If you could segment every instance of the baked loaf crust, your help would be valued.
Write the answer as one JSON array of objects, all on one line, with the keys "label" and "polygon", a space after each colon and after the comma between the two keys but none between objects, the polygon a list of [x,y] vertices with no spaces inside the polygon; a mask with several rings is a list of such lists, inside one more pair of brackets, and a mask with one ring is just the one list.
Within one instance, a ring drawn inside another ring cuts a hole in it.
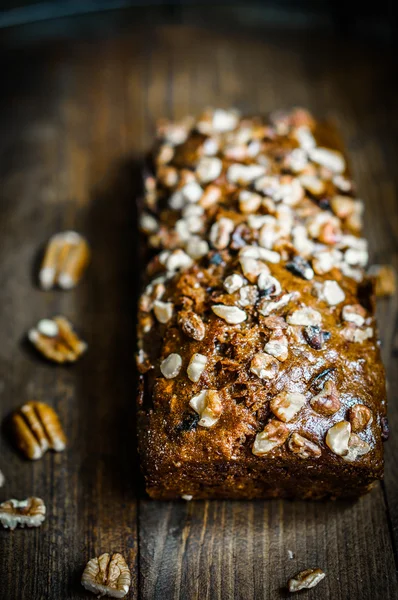
[{"label": "baked loaf crust", "polygon": [[316,123],[305,109],[273,113],[267,118],[242,118],[236,111],[208,110],[198,120],[188,119],[179,123],[161,122],[156,146],[150,156],[145,181],[145,207],[140,222],[153,254],[146,270],[146,287],[139,304],[138,349],[137,361],[141,379],[139,399],[139,448],[149,496],[160,499],[297,497],[302,498],[349,497],[364,493],[383,473],[383,440],[387,436],[385,379],[375,324],[373,282],[364,272],[368,257],[366,240],[360,237],[363,205],[356,197],[340,141],[332,126]]}]

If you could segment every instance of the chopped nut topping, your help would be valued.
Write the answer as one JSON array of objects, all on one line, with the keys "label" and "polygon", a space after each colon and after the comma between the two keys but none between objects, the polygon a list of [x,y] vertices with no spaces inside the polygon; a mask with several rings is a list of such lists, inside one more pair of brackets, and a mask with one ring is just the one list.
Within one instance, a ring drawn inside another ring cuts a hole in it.
[{"label": "chopped nut topping", "polygon": [[352,462],[358,458],[370,452],[371,448],[369,444],[354,433],[352,433],[349,440],[348,447],[348,452],[343,457],[345,461]]},{"label": "chopped nut topping", "polygon": [[261,204],[262,198],[259,194],[254,193],[247,190],[241,190],[239,194],[239,207],[241,212],[246,214],[249,213],[255,213],[259,208]]},{"label": "chopped nut topping", "polygon": [[229,245],[231,233],[233,232],[235,226],[233,221],[228,218],[221,218],[212,225],[210,232],[209,239],[213,247],[214,247],[220,250],[225,248]]},{"label": "chopped nut topping", "polygon": [[341,330],[341,334],[347,341],[357,343],[362,343],[368,339],[373,337],[374,333],[373,328],[369,327],[362,329],[350,324],[348,326]]},{"label": "chopped nut topping", "polygon": [[104,553],[98,557],[90,559],[85,568],[82,577],[81,582],[84,588],[91,592],[99,596],[107,596],[117,598],[122,598],[126,596],[129,590],[131,583],[131,574],[124,558],[121,554],[117,553],[112,554]]},{"label": "chopped nut topping", "polygon": [[372,265],[369,270],[369,274],[376,277],[376,296],[378,297],[393,296],[396,291],[396,276],[395,271],[393,267],[389,265]]},{"label": "chopped nut topping", "polygon": [[323,283],[321,298],[325,300],[329,306],[333,306],[339,304],[345,300],[345,294],[344,292],[336,281],[328,280]]},{"label": "chopped nut topping", "polygon": [[315,569],[308,569],[300,572],[288,581],[288,586],[289,592],[295,592],[299,591],[303,589],[310,589],[316,586],[326,575],[321,569],[317,568]]},{"label": "chopped nut topping", "polygon": [[253,356],[251,363],[250,371],[257,376],[262,379],[273,379],[276,375],[279,369],[279,365],[277,360],[270,355],[265,353],[258,353]]},{"label": "chopped nut topping", "polygon": [[351,436],[351,426],[349,422],[345,421],[341,421],[332,426],[328,431],[326,435],[326,444],[330,449],[334,453],[340,456],[344,456],[348,453],[350,436]]},{"label": "chopped nut topping", "polygon": [[159,230],[159,224],[157,220],[153,216],[148,213],[143,213],[140,218],[140,227],[143,232],[147,234],[153,233]]},{"label": "chopped nut topping", "polygon": [[221,190],[218,186],[214,185],[208,185],[206,188],[204,193],[199,203],[204,209],[206,209],[212,206],[218,202],[221,196]]},{"label": "chopped nut topping", "polygon": [[286,317],[287,323],[291,325],[300,325],[307,326],[316,325],[320,326],[322,321],[322,317],[319,312],[309,307],[305,307],[295,311]]},{"label": "chopped nut topping", "polygon": [[357,201],[353,199],[346,196],[337,195],[331,199],[330,204],[333,211],[340,219],[345,219],[351,215],[355,210],[356,205]]},{"label": "chopped nut topping", "polygon": [[263,273],[269,274],[269,269],[267,265],[259,260],[251,257],[242,256],[240,259],[240,264],[244,275],[250,282],[254,283],[257,279],[260,274]]},{"label": "chopped nut topping", "polygon": [[257,287],[253,285],[247,285],[240,288],[238,304],[242,307],[253,306],[256,304],[259,295]]},{"label": "chopped nut topping", "polygon": [[341,405],[338,392],[336,386],[334,382],[330,380],[326,381],[326,382],[322,391],[311,399],[310,403],[313,409],[318,413],[324,416],[330,416],[336,413],[340,409]]},{"label": "chopped nut topping", "polygon": [[261,301],[258,307],[259,312],[264,316],[267,316],[279,309],[287,305],[290,301],[292,297],[292,294],[284,294],[279,300],[269,301],[265,298]]},{"label": "chopped nut topping", "polygon": [[71,323],[64,317],[58,316],[51,319],[44,319],[39,322],[36,327],[31,329],[28,333],[28,338],[40,353],[44,355],[47,359],[59,363],[74,362],[87,350],[87,344],[79,339],[73,329]]},{"label": "chopped nut topping", "polygon": [[55,235],[49,240],[39,274],[40,286],[47,291],[57,285],[63,289],[70,289],[76,286],[80,280],[90,260],[90,251],[87,241],[80,235],[73,231],[66,231]]},{"label": "chopped nut topping", "polygon": [[270,403],[271,410],[282,422],[288,422],[292,420],[306,403],[306,399],[303,394],[294,392],[282,392],[272,399]]},{"label": "chopped nut topping", "polygon": [[49,449],[59,452],[64,450],[66,446],[66,438],[57,415],[51,407],[44,403],[31,401],[22,406],[18,411],[14,412],[11,420],[13,431],[17,446],[26,457],[32,460],[40,459],[45,452]]},{"label": "chopped nut topping", "polygon": [[222,405],[219,393],[215,390],[203,390],[191,399],[189,405],[199,414],[200,418],[198,424],[208,428],[213,426],[220,418],[222,411]]},{"label": "chopped nut topping", "polygon": [[217,304],[212,306],[212,310],[217,316],[223,319],[228,323],[233,325],[241,323],[247,319],[247,314],[242,310],[235,306],[229,306],[221,304]]},{"label": "chopped nut topping", "polygon": [[286,336],[280,331],[273,331],[269,340],[265,345],[264,350],[269,354],[273,356],[279,360],[279,361],[284,362],[288,357],[288,340]]},{"label": "chopped nut topping", "polygon": [[236,163],[232,165],[228,168],[227,174],[227,178],[230,183],[239,184],[245,184],[250,183],[256,179],[260,177],[266,172],[266,168],[264,166],[256,164],[246,165]]},{"label": "chopped nut topping", "polygon": [[198,341],[200,341],[204,338],[206,330],[203,321],[199,315],[192,311],[181,311],[178,316],[178,320],[179,324],[186,335]]},{"label": "chopped nut topping", "polygon": [[164,324],[168,322],[172,318],[174,309],[173,303],[169,302],[163,302],[157,299],[154,303],[153,307],[156,318],[160,323]]},{"label": "chopped nut topping", "polygon": [[229,294],[232,294],[238,290],[244,285],[245,281],[239,274],[235,273],[233,273],[226,278],[223,284],[224,287]]},{"label": "chopped nut topping", "polygon": [[306,260],[299,256],[295,256],[292,260],[285,265],[287,269],[295,275],[307,280],[311,280],[314,276],[314,272],[310,265]]},{"label": "chopped nut topping", "polygon": [[261,272],[258,277],[257,281],[257,285],[260,291],[262,296],[265,297],[278,296],[281,292],[281,285],[279,281],[274,277],[266,272]]},{"label": "chopped nut topping", "polygon": [[190,237],[185,246],[186,253],[194,260],[199,259],[206,255],[209,251],[209,246],[206,240],[202,240],[199,236],[195,236]]},{"label": "chopped nut topping", "polygon": [[364,308],[358,304],[354,305],[347,305],[343,307],[342,312],[342,317],[345,321],[353,323],[360,328],[365,322],[366,312]]},{"label": "chopped nut topping", "polygon": [[279,421],[272,419],[267,424],[262,432],[257,433],[252,449],[252,453],[257,456],[262,456],[271,451],[275,448],[284,444],[289,434],[289,430],[285,424]]},{"label": "chopped nut topping", "polygon": [[162,373],[166,379],[170,379],[175,378],[178,374],[181,368],[182,364],[182,359],[180,355],[176,353],[171,353],[161,362],[160,369]]},{"label": "chopped nut topping", "polygon": [[344,252],[344,259],[347,264],[351,266],[357,266],[366,267],[368,260],[368,251],[354,248],[350,248]]},{"label": "chopped nut topping", "polygon": [[317,177],[312,175],[305,175],[300,175],[300,181],[302,186],[311,194],[315,196],[321,196],[325,190],[325,185],[323,181]]},{"label": "chopped nut topping", "polygon": [[42,499],[35,497],[30,497],[25,500],[19,501],[15,499],[11,499],[0,504],[0,522],[4,528],[15,529],[18,525],[21,527],[39,527],[45,519],[46,508]]},{"label": "chopped nut topping", "polygon": [[295,432],[289,439],[288,444],[289,449],[295,454],[297,454],[300,458],[304,459],[313,458],[318,458],[321,454],[321,450],[319,446],[307,438]]},{"label": "chopped nut topping", "polygon": [[348,413],[348,417],[351,424],[352,431],[356,433],[363,431],[372,421],[372,413],[370,409],[366,406],[362,404],[356,404],[349,409]]},{"label": "chopped nut topping", "polygon": [[165,266],[168,271],[172,272],[180,270],[189,268],[193,262],[190,256],[189,256],[183,250],[177,249],[166,258]]},{"label": "chopped nut topping", "polygon": [[196,173],[200,182],[203,183],[207,183],[213,181],[218,178],[221,173],[222,169],[222,162],[219,158],[215,157],[202,157],[199,162],[196,169]]},{"label": "chopped nut topping", "polygon": [[195,353],[191,358],[190,362],[187,369],[187,374],[189,379],[193,382],[198,382],[206,366],[207,361],[207,357],[199,353]]},{"label": "chopped nut topping", "polygon": [[317,147],[309,150],[309,156],[311,161],[316,163],[326,168],[334,173],[339,174],[343,173],[346,167],[345,159],[341,153],[337,151],[321,147]]}]

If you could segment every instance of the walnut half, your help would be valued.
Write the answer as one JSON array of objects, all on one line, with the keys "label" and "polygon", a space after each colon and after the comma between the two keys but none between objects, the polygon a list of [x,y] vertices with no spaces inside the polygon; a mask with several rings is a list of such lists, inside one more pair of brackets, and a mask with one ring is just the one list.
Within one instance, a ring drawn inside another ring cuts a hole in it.
[{"label": "walnut half", "polygon": [[30,401],[14,412],[11,419],[11,423],[16,443],[21,452],[30,460],[36,460],[42,457],[45,452],[49,449],[59,452],[64,450],[66,446],[66,438],[57,415],[53,409],[45,403]]},{"label": "walnut half", "polygon": [[36,327],[31,329],[28,334],[28,338],[40,353],[44,355],[47,359],[59,363],[74,362],[87,350],[87,344],[81,340],[75,333],[71,324],[65,317],[59,316],[50,319],[43,319],[39,321]]},{"label": "walnut half", "polygon": [[51,289],[56,285],[63,289],[68,290],[76,286],[80,280],[87,266],[90,259],[90,251],[87,241],[80,235],[74,231],[65,231],[57,234],[51,237],[47,245],[42,264],[39,273],[39,280],[41,288],[45,290]]},{"label": "walnut half", "polygon": [[45,519],[46,508],[42,499],[35,497],[30,497],[25,500],[19,501],[15,499],[11,499],[0,504],[0,522],[4,528],[15,529],[18,525],[21,527],[39,527]]},{"label": "walnut half", "polygon": [[123,557],[120,553],[115,553],[111,555],[107,552],[98,557],[90,559],[86,566],[82,576],[81,583],[88,590],[98,595],[98,597],[107,596],[117,598],[123,598],[128,593],[131,582],[131,577],[129,569]]}]

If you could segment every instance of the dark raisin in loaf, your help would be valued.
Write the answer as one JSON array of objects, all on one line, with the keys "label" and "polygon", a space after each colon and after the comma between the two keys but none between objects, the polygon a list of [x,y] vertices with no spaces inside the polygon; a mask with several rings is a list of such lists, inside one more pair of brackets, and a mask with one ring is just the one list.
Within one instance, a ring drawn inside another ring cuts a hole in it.
[{"label": "dark raisin in loaf", "polygon": [[160,123],[158,141],[150,157],[145,184],[145,210],[141,216],[141,225],[153,254],[146,271],[146,287],[139,304],[138,363],[141,380],[139,399],[139,446],[148,492],[154,499],[183,498],[348,497],[364,493],[383,473],[383,439],[386,434],[385,376],[380,357],[374,314],[373,282],[364,275],[368,257],[366,240],[360,237],[363,203],[357,199],[338,136],[332,126],[316,123],[308,112],[299,109],[271,114],[268,119],[241,117],[236,111],[208,110],[199,119]]}]

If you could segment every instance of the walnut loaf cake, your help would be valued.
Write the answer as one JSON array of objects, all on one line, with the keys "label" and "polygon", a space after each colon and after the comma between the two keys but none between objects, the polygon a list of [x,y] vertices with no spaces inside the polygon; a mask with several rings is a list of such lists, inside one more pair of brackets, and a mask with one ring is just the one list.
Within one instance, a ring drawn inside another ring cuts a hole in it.
[{"label": "walnut loaf cake", "polygon": [[141,215],[141,226],[153,254],[146,270],[146,287],[139,304],[138,365],[141,380],[139,398],[139,446],[148,492],[155,499],[298,497],[302,498],[351,497],[365,492],[383,473],[383,441],[387,435],[385,377],[380,357],[374,313],[373,281],[364,274],[368,257],[366,240],[361,237],[362,202],[356,198],[339,137],[330,125],[317,123],[307,111],[296,110],[272,113],[268,119],[241,117],[236,111],[208,110],[197,120],[160,123],[157,143],[149,159],[145,182],[145,208]]}]

